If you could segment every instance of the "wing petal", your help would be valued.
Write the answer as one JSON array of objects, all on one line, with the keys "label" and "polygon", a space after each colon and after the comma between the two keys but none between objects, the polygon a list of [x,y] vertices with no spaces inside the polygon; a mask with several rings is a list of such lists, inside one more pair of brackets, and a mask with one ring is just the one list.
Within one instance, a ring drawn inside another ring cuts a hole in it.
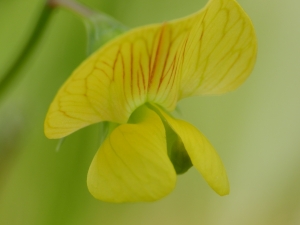
[{"label": "wing petal", "polygon": [[229,184],[225,169],[221,160],[214,148],[203,134],[196,128],[192,125],[182,120],[175,119],[166,113],[161,109],[155,106],[155,110],[166,120],[169,125],[177,134],[180,138],[189,156],[194,167],[199,171],[210,186],[214,191],[223,196],[229,194]]},{"label": "wing petal", "polygon": [[176,180],[176,173],[168,157],[167,152],[166,140],[164,127],[162,122],[157,114],[143,106],[134,113],[138,120],[133,124],[124,124],[117,127],[103,143],[93,160],[89,170],[87,180],[89,190],[94,197],[100,200],[111,202],[128,202],[151,201],[157,200],[163,197],[173,190]]}]

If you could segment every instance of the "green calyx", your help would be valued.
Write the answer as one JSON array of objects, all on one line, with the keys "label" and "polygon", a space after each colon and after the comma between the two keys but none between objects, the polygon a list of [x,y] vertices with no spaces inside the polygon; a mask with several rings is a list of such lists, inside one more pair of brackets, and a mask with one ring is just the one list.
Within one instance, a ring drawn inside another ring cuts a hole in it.
[{"label": "green calyx", "polygon": [[182,174],[186,172],[192,167],[192,163],[190,158],[187,152],[181,139],[172,129],[168,124],[164,123],[166,131],[168,155],[172,163],[177,174]]}]

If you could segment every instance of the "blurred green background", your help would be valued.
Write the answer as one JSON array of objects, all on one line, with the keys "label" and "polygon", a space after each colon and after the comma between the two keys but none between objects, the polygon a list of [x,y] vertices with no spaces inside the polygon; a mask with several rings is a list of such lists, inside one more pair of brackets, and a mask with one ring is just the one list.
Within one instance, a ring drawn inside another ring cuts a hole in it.
[{"label": "blurred green background", "polygon": [[[251,76],[238,90],[222,96],[188,98],[179,103],[184,118],[198,127],[209,139],[217,149],[226,167],[231,185],[230,196],[220,197],[211,190],[194,168],[179,177],[175,190],[165,198],[153,203],[113,204],[101,202],[92,198],[86,187],[86,176],[89,165],[97,149],[97,127],[92,126],[75,133],[66,139],[59,152],[54,151],[58,141],[45,139],[43,132],[43,121],[49,105],[58,89],[77,65],[85,58],[86,40],[84,27],[79,19],[68,11],[61,9],[57,10],[51,21],[42,41],[18,78],[0,100],[0,225],[7,225],[142,225],[183,225],[296,225],[300,224],[300,80],[300,2],[296,0],[238,0],[253,21],[258,37],[259,49],[257,63]],[[200,0],[82,0],[81,2],[111,15],[130,27],[156,22],[161,22],[187,15],[203,7],[207,1]],[[0,8],[0,77],[7,70],[26,41],[43,4],[43,0],[1,0]]]}]

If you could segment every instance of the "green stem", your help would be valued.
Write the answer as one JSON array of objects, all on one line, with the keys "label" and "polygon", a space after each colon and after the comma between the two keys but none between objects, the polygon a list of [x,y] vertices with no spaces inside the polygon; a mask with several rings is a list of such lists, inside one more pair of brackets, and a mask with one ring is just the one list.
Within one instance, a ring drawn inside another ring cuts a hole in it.
[{"label": "green stem", "polygon": [[63,7],[74,12],[82,17],[87,18],[97,13],[89,8],[84,6],[85,5],[80,4],[77,2],[70,0],[48,0],[48,4],[53,7]]},{"label": "green stem", "polygon": [[109,40],[122,33],[129,29],[118,21],[104,13],[91,9],[75,1],[71,0],[49,0],[50,6],[57,7],[61,7],[71,11],[80,17],[80,18],[84,23],[86,29],[87,37],[87,55],[89,55]]},{"label": "green stem", "polygon": [[52,10],[46,3],[38,19],[34,29],[29,38],[27,43],[24,47],[19,55],[12,64],[3,77],[0,81],[0,97],[2,97],[4,92],[5,92],[12,83],[16,80],[17,76],[26,64],[31,55],[34,51],[38,45],[40,41],[41,40],[47,24],[49,20]]}]

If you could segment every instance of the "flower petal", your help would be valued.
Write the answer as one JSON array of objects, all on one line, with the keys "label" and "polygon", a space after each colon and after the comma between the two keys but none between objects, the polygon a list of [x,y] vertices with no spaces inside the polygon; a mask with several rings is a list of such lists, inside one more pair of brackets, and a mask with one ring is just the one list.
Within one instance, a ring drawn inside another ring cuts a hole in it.
[{"label": "flower petal", "polygon": [[[102,121],[109,121],[119,123],[126,123],[129,117],[134,110],[147,101],[156,102],[168,108],[174,108],[177,102],[178,90],[178,76],[173,75],[178,71],[173,68],[178,59],[173,57],[169,58],[169,54],[174,54],[174,50],[170,50],[171,46],[171,40],[169,27],[165,24],[158,24],[135,29],[109,42],[81,64],[59,91],[49,109],[45,122],[45,133],[48,138],[59,138],[67,135],[81,128],[90,124]],[[168,65],[168,72],[164,69]],[[173,48],[177,49],[174,43]]]},{"label": "flower petal", "polygon": [[168,194],[174,187],[176,180],[176,173],[168,157],[167,152],[165,132],[163,124],[158,115],[144,106],[138,109],[134,116],[137,118],[136,124],[127,124],[121,125],[115,129],[105,141],[96,154],[89,169],[87,181],[89,190],[94,197],[100,200],[111,202],[126,202],[153,201],[161,198]]},{"label": "flower petal", "polygon": [[180,90],[180,98],[188,97],[192,95],[207,94],[221,94],[235,89],[242,84],[252,71],[256,59],[257,47],[257,42],[253,26],[248,16],[238,4],[235,0],[210,0],[206,6],[201,12],[181,21],[174,22],[172,26],[185,26],[187,31],[187,35],[183,57],[182,76]]},{"label": "flower petal", "polygon": [[181,139],[187,152],[189,155],[193,165],[201,174],[214,191],[215,191],[220,195],[225,195],[229,194],[229,184],[225,169],[221,160],[217,153],[213,147],[209,142],[205,136],[199,132],[197,128],[190,124],[182,120],[176,119],[173,118],[158,107],[154,106],[156,111],[159,112],[162,117],[165,118],[170,127],[174,130]]},{"label": "flower petal", "polygon": [[146,102],[154,103],[163,107],[168,110],[174,110],[177,101],[181,98],[196,94],[214,94],[226,92],[234,89],[244,81],[253,68],[256,52],[256,41],[254,31],[250,20],[238,4],[233,0],[210,0],[204,9],[188,17],[168,23],[147,26],[134,29],[109,42],[81,64],[59,91],[49,109],[45,122],[45,133],[48,138],[61,138],[87,125],[102,121],[109,121],[119,123],[126,123],[132,112]]}]

